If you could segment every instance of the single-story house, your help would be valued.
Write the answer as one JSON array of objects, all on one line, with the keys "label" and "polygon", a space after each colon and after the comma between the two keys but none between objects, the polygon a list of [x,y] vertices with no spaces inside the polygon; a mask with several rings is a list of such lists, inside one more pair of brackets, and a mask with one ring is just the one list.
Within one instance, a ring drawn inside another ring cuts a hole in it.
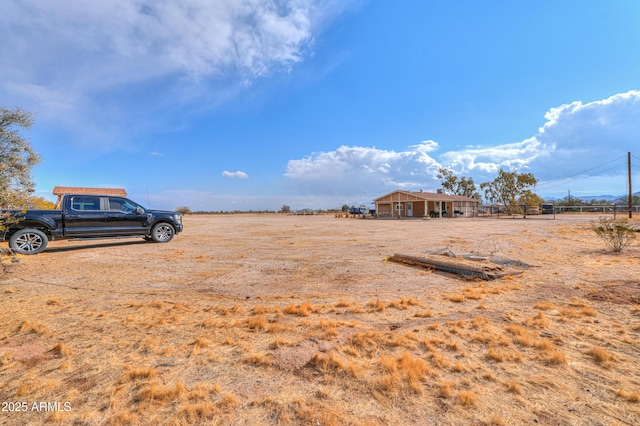
[{"label": "single-story house", "polygon": [[53,195],[57,195],[58,197],[56,204],[56,208],[60,208],[60,204],[63,196],[67,194],[76,194],[99,195],[108,195],[126,197],[127,193],[125,189],[115,188],[98,188],[76,187],[71,187],[57,186],[52,190]]},{"label": "single-story house", "polygon": [[421,191],[411,191],[398,190],[373,200],[377,217],[455,217],[459,216],[466,217],[472,217],[477,215],[479,203],[479,200],[472,197],[445,194],[439,190],[437,193]]}]

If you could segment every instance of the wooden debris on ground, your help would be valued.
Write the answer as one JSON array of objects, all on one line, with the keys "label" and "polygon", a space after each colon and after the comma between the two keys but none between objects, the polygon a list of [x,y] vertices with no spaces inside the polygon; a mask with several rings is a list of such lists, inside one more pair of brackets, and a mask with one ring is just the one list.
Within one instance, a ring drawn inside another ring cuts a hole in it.
[{"label": "wooden debris on ground", "polygon": [[509,259],[485,257],[479,256],[456,256],[451,253],[436,255],[414,256],[397,253],[387,259],[387,261],[435,270],[452,273],[468,278],[478,278],[486,280],[491,280],[509,275],[516,275],[521,274],[528,265],[522,262]]}]

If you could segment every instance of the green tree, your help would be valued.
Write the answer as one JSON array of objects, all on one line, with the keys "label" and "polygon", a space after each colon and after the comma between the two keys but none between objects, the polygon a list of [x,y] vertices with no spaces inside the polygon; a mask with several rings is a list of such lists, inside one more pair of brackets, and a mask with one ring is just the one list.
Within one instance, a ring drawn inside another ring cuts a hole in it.
[{"label": "green tree", "polygon": [[477,191],[473,178],[461,177],[455,176],[452,170],[444,168],[440,168],[437,175],[438,179],[441,179],[441,185],[444,190],[449,193],[480,199],[480,195]]},{"label": "green tree", "polygon": [[291,209],[289,205],[284,205],[282,206],[280,211],[283,213],[290,213],[291,211]]},{"label": "green tree", "polygon": [[175,211],[183,215],[190,214],[192,213],[190,207],[186,206],[178,206]]},{"label": "green tree", "polygon": [[531,191],[526,191],[525,193],[521,195],[518,199],[518,203],[522,205],[531,206],[538,206],[544,202],[544,199]]},{"label": "green tree", "polygon": [[555,204],[558,206],[582,206],[590,204],[586,202],[580,198],[574,196],[570,196],[568,195],[564,197],[557,200],[556,200]]},{"label": "green tree", "polygon": [[520,200],[525,200],[532,199],[536,196],[532,189],[536,185],[538,180],[530,173],[507,172],[500,168],[497,178],[490,182],[484,182],[479,187],[484,190],[485,198],[490,202],[503,204],[510,212],[515,211]]},{"label": "green tree", "polygon": [[344,204],[341,209],[343,213],[344,212],[348,212],[349,210],[349,206],[348,204]]},{"label": "green tree", "polygon": [[27,208],[31,209],[46,210],[55,210],[55,203],[45,199],[44,197],[37,196],[31,195],[26,202]]},{"label": "green tree", "polygon": [[33,123],[33,114],[18,108],[11,110],[0,106],[0,207],[7,208],[24,207],[34,189],[34,184],[31,177],[31,168],[40,162],[40,156],[32,149],[28,140],[21,134],[21,130],[28,130]]}]

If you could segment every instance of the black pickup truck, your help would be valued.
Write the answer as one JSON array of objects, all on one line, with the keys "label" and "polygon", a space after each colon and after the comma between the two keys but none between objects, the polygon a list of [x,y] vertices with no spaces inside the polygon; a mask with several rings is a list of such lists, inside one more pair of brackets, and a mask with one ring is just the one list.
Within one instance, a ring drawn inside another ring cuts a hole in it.
[{"label": "black pickup truck", "polygon": [[42,210],[8,211],[3,212],[0,221],[4,218],[4,229],[0,231],[0,240],[9,240],[9,245],[14,252],[24,254],[37,254],[46,249],[49,240],[64,239],[103,239],[127,237],[141,237],[148,241],[161,242],[170,242],[175,235],[183,230],[182,217],[180,213],[146,209],[127,198],[103,195],[68,194],[63,197],[60,210]]}]

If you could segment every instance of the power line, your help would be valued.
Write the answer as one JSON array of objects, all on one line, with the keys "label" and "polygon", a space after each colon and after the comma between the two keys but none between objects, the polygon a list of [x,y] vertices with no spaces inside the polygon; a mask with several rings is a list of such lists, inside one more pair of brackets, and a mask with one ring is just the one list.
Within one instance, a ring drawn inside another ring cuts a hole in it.
[{"label": "power line", "polygon": [[612,170],[622,167],[622,164],[616,164],[615,166],[604,169],[601,168],[617,161],[624,159],[626,159],[626,155],[622,156],[596,166],[571,175],[559,178],[549,180],[540,184],[536,185],[537,187],[552,188],[566,184],[569,180],[570,181],[576,180],[573,178],[587,174],[587,176],[594,176],[587,173],[597,170],[600,173],[606,172]]},{"label": "power line", "polygon": [[[546,185],[561,181],[565,181],[576,177],[581,176],[587,173],[595,170],[619,160],[626,158],[626,154],[622,156],[614,159],[578,173],[564,177],[559,178],[550,180],[538,186],[546,186]],[[618,166],[599,171],[602,172],[612,170]]]}]

